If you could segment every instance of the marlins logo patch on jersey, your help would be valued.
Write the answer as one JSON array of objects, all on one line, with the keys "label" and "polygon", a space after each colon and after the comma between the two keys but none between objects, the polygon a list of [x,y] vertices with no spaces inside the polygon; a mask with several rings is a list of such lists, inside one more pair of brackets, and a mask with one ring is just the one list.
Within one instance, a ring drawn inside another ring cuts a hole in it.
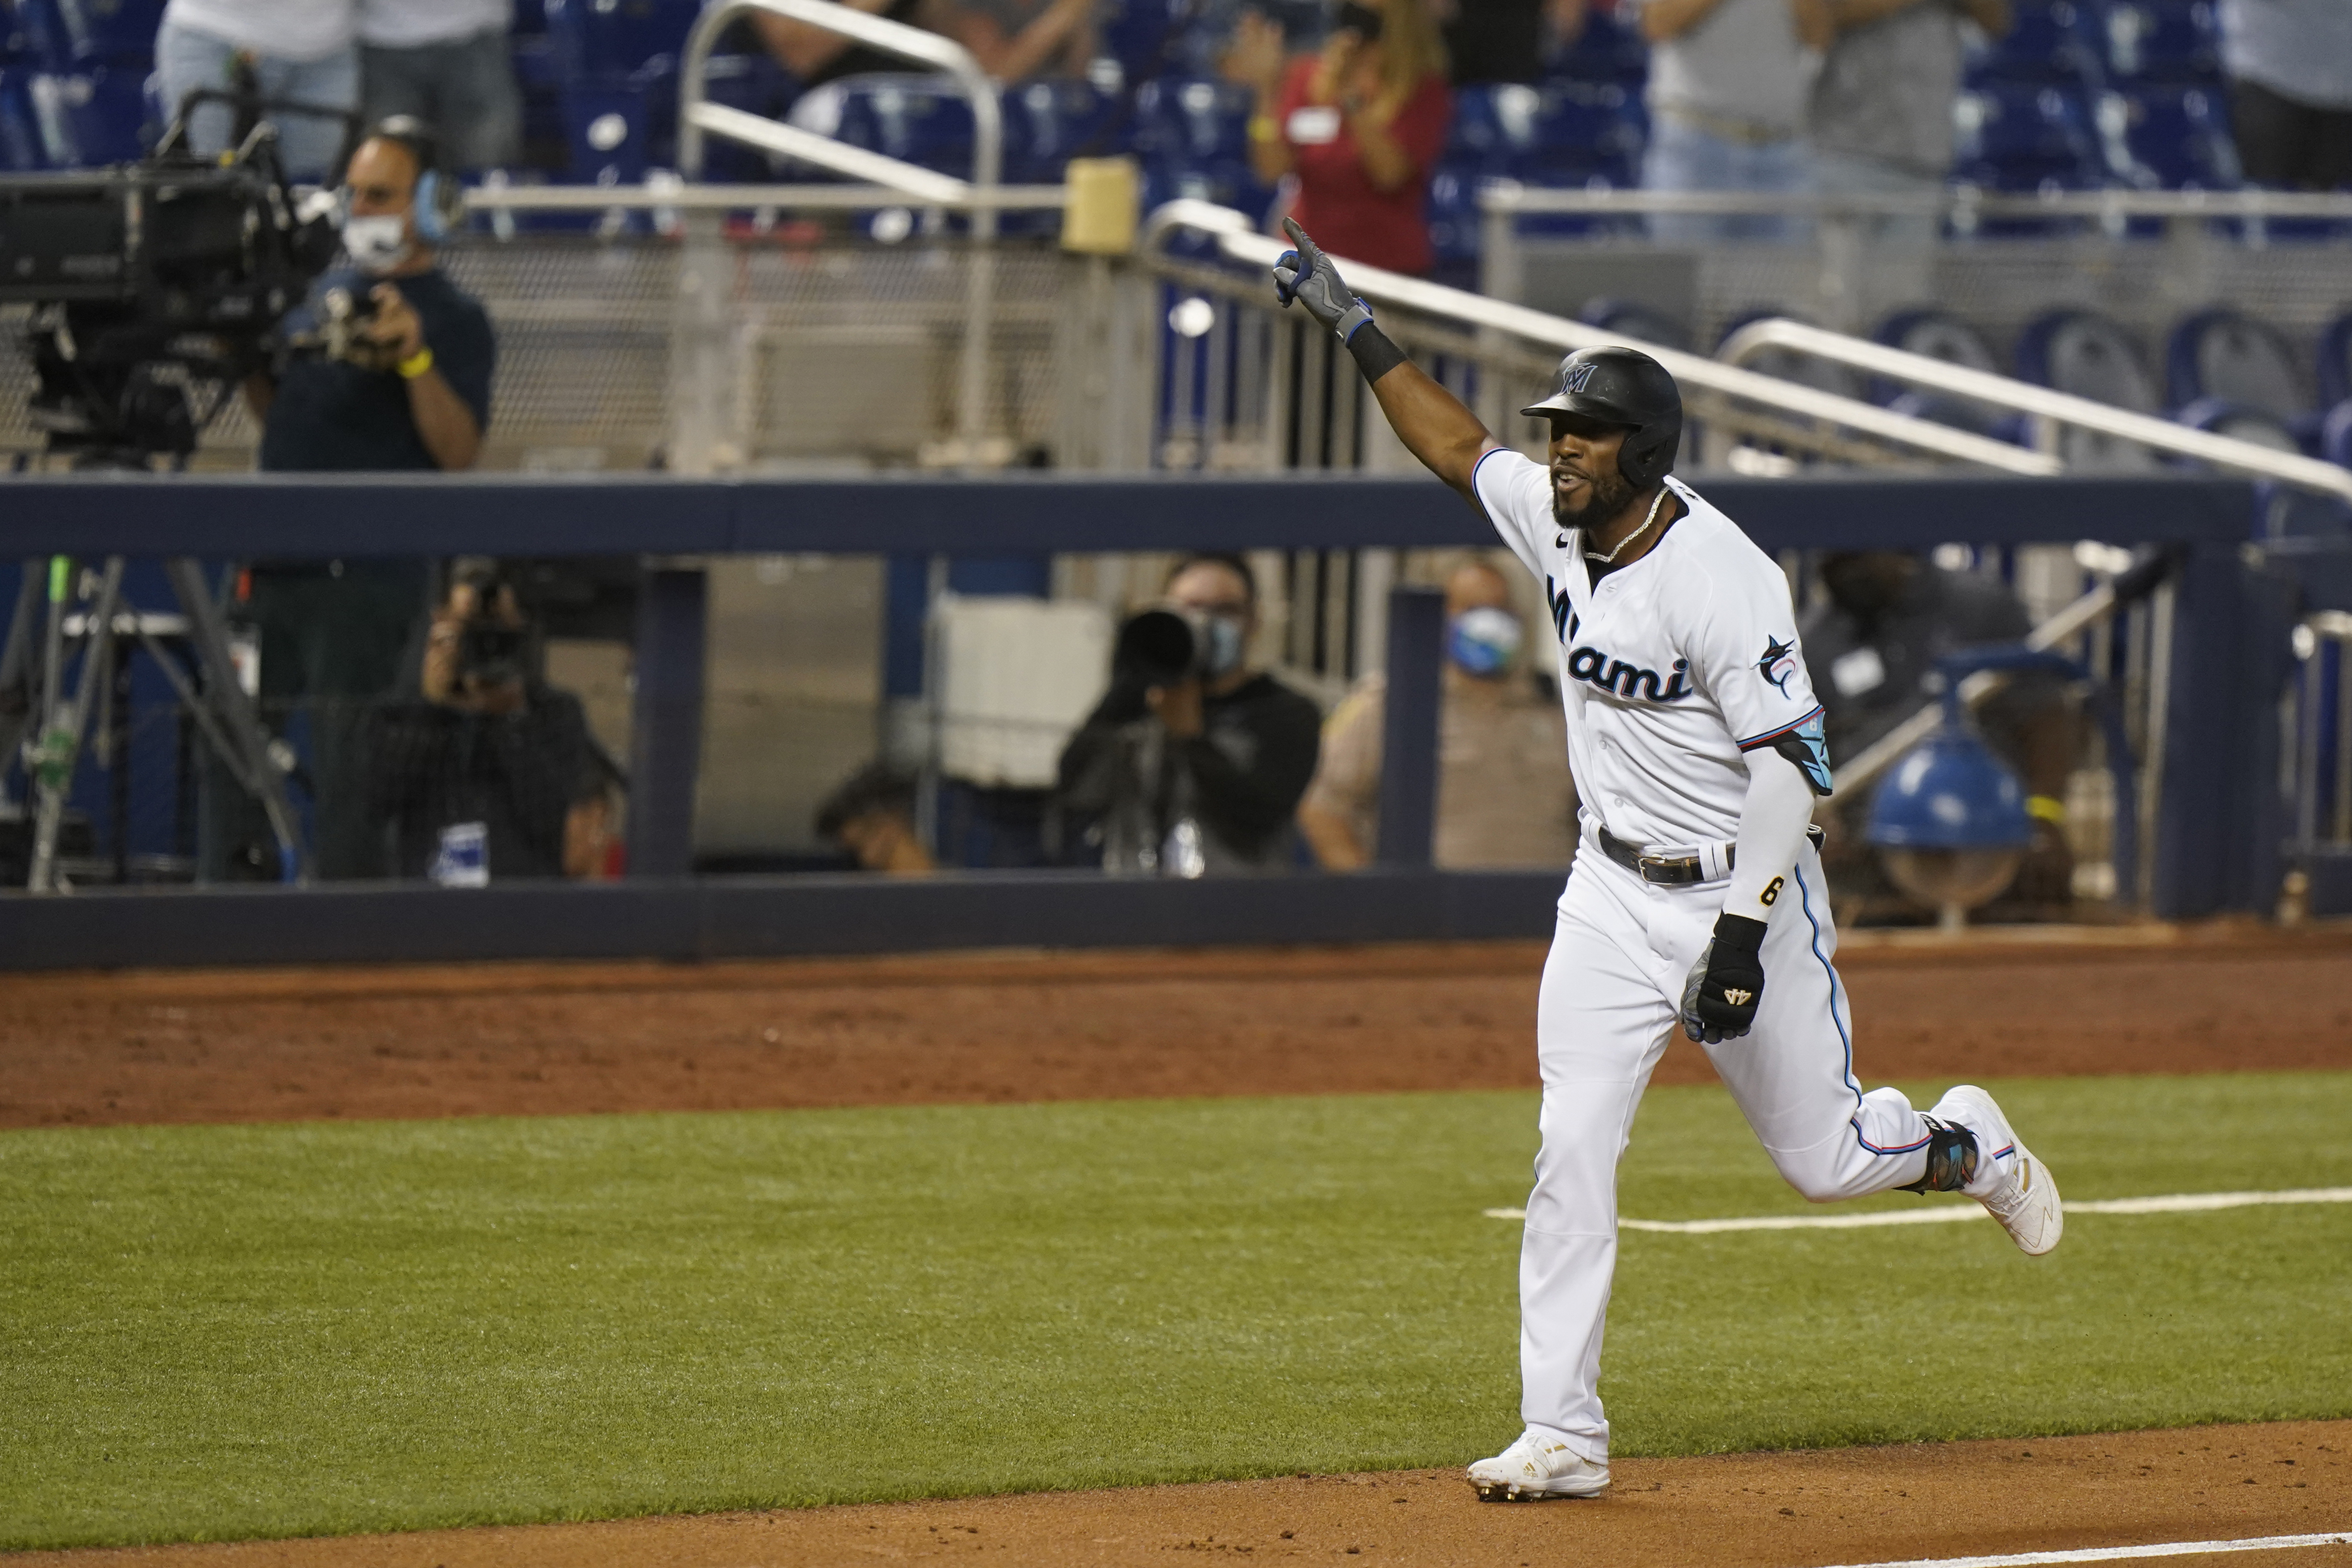
[{"label": "marlins logo patch on jersey", "polygon": [[1797,670],[1794,644],[1781,642],[1776,637],[1768,637],[1767,645],[1756,666],[1766,680],[1784,694],[1789,696],[1788,682]]}]

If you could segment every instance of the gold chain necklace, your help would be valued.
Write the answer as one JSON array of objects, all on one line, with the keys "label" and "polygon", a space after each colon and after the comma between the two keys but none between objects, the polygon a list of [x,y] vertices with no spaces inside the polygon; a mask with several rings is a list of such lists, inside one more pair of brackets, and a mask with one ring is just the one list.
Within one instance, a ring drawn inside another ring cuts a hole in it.
[{"label": "gold chain necklace", "polygon": [[1619,545],[1604,555],[1589,550],[1584,552],[1588,560],[1597,561],[1605,566],[1613,564],[1617,558],[1635,540],[1643,536],[1655,521],[1668,492],[1663,486],[1654,501],[1642,525],[1620,542]]}]

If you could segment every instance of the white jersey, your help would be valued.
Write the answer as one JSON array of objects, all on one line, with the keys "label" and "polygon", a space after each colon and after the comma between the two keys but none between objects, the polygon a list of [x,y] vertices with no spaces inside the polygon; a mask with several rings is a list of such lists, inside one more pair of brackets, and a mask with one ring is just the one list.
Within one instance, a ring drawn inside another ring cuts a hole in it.
[{"label": "white jersey", "polygon": [[1821,714],[1802,658],[1787,583],[1780,568],[1722,513],[1675,478],[1664,481],[1688,510],[1644,555],[1591,585],[1580,531],[1556,524],[1549,468],[1514,451],[1497,448],[1477,461],[1472,490],[1506,543],[1544,584],[1554,624],[1570,762],[1585,816],[1625,843],[1662,854],[1736,839],[1748,782],[1744,752],[1770,746],[1796,763],[1818,795],[1829,792]]}]

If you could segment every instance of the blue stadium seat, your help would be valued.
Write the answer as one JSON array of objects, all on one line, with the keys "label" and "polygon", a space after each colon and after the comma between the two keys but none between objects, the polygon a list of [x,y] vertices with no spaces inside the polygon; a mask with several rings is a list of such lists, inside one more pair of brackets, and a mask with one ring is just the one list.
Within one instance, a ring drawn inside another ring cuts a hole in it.
[{"label": "blue stadium seat", "polygon": [[1573,80],[1598,83],[1612,82],[1636,89],[1646,79],[1649,61],[1648,44],[1632,26],[1598,6],[1587,6],[1583,29],[1573,43],[1547,62],[1548,74]]},{"label": "blue stadium seat", "polygon": [[2050,312],[2030,322],[2016,346],[2017,374],[2028,382],[2124,409],[2150,414],[2160,411],[2158,389],[2134,335],[2118,322],[2094,311],[2069,309]]},{"label": "blue stadium seat", "polygon": [[68,71],[96,65],[143,66],[152,62],[154,37],[162,18],[164,0],[12,0],[30,52],[53,70]]},{"label": "blue stadium seat", "polygon": [[2352,399],[2352,310],[2339,316],[2322,331],[2317,351],[2316,378],[2321,406],[2330,408]]},{"label": "blue stadium seat", "polygon": [[609,83],[627,78],[661,56],[677,57],[700,9],[700,0],[544,0],[545,27],[568,76]]},{"label": "blue stadium seat", "polygon": [[1210,79],[1165,77],[1140,84],[1135,94],[1136,151],[1146,160],[1172,169],[1232,161],[1247,162],[1248,151],[1247,123],[1255,104],[1255,92],[1245,86]]},{"label": "blue stadium seat", "polygon": [[2105,71],[2113,85],[2133,82],[2220,85],[2221,79],[2220,26],[2213,0],[2109,0],[2105,16]]},{"label": "blue stadium seat", "polygon": [[1098,47],[1103,56],[1118,62],[1123,84],[1145,81],[1160,75],[1172,57],[1193,52],[1185,49],[1180,29],[1192,8],[1187,0],[1103,0],[1097,12]]},{"label": "blue stadium seat", "polygon": [[2352,397],[2335,405],[2321,423],[2319,438],[2320,455],[2327,460],[2352,469]]},{"label": "blue stadium seat", "polygon": [[[1977,329],[1954,315],[1934,309],[1915,309],[1897,312],[1885,319],[1873,334],[1874,342],[1912,353],[1997,374],[2001,367],[1989,342]],[[1870,400],[1889,406],[1909,390],[1906,384],[1874,377],[1870,390]]]},{"label": "blue stadium seat", "polygon": [[1471,86],[1459,90],[1445,162],[1538,185],[1581,187],[1597,179],[1616,186],[1638,184],[1638,165],[1647,131],[1637,97],[1621,84],[1556,80],[1538,88],[1517,84]]},{"label": "blue stadium seat", "polygon": [[569,157],[566,177],[574,183],[611,184],[640,183],[650,164],[652,118],[646,85],[625,82],[605,86],[584,82],[569,85],[561,95],[560,107]]},{"label": "blue stadium seat", "polygon": [[[2134,335],[2119,323],[2096,312],[2069,309],[2049,312],[2028,324],[2016,350],[2017,373],[2022,380],[2133,412],[2149,414],[2160,412],[2158,391]],[[2152,453],[2144,447],[2077,427],[2061,433],[2059,455],[2069,469],[2090,471],[2147,471],[2158,466]]]},{"label": "blue stadium seat", "polygon": [[834,134],[842,142],[962,178],[971,173],[973,122],[970,105],[961,95],[935,76],[878,75],[845,78],[839,83],[842,114]]},{"label": "blue stadium seat", "polygon": [[1887,405],[1890,412],[1962,430],[1992,439],[2015,441],[2016,425],[1997,408],[1968,399],[1922,389],[1903,391]]},{"label": "blue stadium seat", "polygon": [[1081,79],[1037,80],[1005,89],[1001,98],[1004,135],[1004,177],[1007,183],[1056,184],[1064,180],[1066,163],[1074,156],[1099,156],[1118,152],[1123,107],[1120,98]]},{"label": "blue stadium seat", "polygon": [[1639,301],[1603,296],[1589,300],[1578,313],[1579,321],[1629,339],[1686,352],[1692,348],[1692,333],[1687,324],[1654,307]]},{"label": "blue stadium seat", "polygon": [[[1191,162],[1175,159],[1148,161],[1144,166],[1142,209],[1147,213],[1166,201],[1181,197],[1211,201],[1245,213],[1255,220],[1263,220],[1272,205],[1275,191],[1260,182],[1245,159],[1217,158]],[[1187,233],[1169,243],[1172,253],[1194,256],[1214,255],[1216,247],[1213,237]]]},{"label": "blue stadium seat", "polygon": [[[1854,368],[1835,362],[1775,346],[1748,359],[1746,367],[1759,374],[1790,382],[1843,397],[1859,398],[1865,396],[1862,375]],[[1717,355],[1735,332],[1759,320],[1781,318],[1805,322],[1808,319],[1797,312],[1771,307],[1743,310],[1727,321],[1714,348]]]},{"label": "blue stadium seat", "polygon": [[518,38],[545,35],[548,26],[545,0],[513,0],[510,36]]},{"label": "blue stadium seat", "polygon": [[1475,260],[1483,251],[1483,216],[1477,205],[1477,187],[1487,176],[1475,163],[1440,163],[1432,177],[1425,215],[1433,252],[1441,263],[1465,263]]},{"label": "blue stadium seat", "polygon": [[2089,114],[2083,98],[2053,86],[1996,86],[1963,92],[1955,99],[1956,179],[2001,191],[2092,188],[2103,183]]},{"label": "blue stadium seat", "polygon": [[148,72],[144,68],[97,67],[69,74],[40,72],[30,75],[26,88],[44,162],[54,169],[91,168],[141,158],[146,151],[142,133],[146,116],[144,85]]},{"label": "blue stadium seat", "polygon": [[2096,116],[2105,159],[2116,181],[2141,189],[2231,190],[2242,184],[2242,175],[2221,93],[2207,87],[2137,86],[2102,96]]},{"label": "blue stadium seat", "polygon": [[0,171],[14,173],[37,172],[47,167],[29,94],[30,71],[0,68]]},{"label": "blue stadium seat", "polygon": [[[797,79],[766,54],[714,54],[707,61],[705,86],[707,100],[768,119],[778,119],[788,111],[799,89]],[[714,182],[762,183],[780,177],[766,153],[727,139],[706,136],[701,177]],[[676,128],[677,109],[675,76],[657,68],[648,68],[649,159],[655,168],[676,166]]]},{"label": "blue stadium seat", "polygon": [[2220,396],[2196,400],[2177,411],[2175,420],[2191,427],[2247,441],[2286,453],[2302,455],[2304,448],[2290,422],[2264,409],[2245,405]]},{"label": "blue stadium seat", "polygon": [[2021,0],[2013,9],[2013,27],[2005,37],[1972,52],[1965,68],[1969,86],[2056,86],[2082,95],[2104,86],[2106,41],[2103,18],[2086,0]]},{"label": "blue stadium seat", "polygon": [[26,23],[19,0],[0,0],[0,68],[27,67],[35,63],[31,33]]},{"label": "blue stadium seat", "polygon": [[2268,324],[2230,310],[2212,310],[2190,315],[2175,327],[2167,345],[2166,366],[2168,401],[2176,410],[2210,402],[2258,412],[2290,428],[2312,411],[2298,365],[2284,337]]}]

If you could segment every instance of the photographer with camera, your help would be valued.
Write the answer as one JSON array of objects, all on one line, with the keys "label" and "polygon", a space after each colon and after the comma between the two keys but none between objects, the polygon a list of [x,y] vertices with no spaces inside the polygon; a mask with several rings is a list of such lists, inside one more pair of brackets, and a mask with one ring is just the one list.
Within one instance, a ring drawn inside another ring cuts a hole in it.
[{"label": "photographer with camera", "polygon": [[1247,664],[1246,650],[1257,626],[1257,585],[1247,563],[1238,555],[1200,552],[1181,560],[1166,581],[1162,606],[1130,618],[1119,634],[1109,689],[1059,759],[1060,797],[1064,808],[1097,820],[1106,870],[1178,877],[1283,869],[1290,860],[1292,816],[1316,769],[1321,718],[1315,703]]},{"label": "photographer with camera", "polygon": [[414,691],[378,706],[371,717],[369,818],[392,838],[394,874],[461,887],[521,878],[593,877],[603,863],[609,772],[592,742],[579,699],[544,684],[536,669],[535,639],[516,595],[493,562],[461,562],[415,661]]}]

